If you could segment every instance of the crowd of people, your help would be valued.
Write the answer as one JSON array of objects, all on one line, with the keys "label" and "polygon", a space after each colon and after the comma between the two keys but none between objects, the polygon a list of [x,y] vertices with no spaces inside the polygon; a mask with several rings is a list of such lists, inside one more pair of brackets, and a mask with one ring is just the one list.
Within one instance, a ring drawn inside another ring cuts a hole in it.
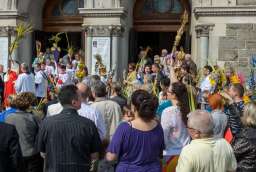
[{"label": "crowd of people", "polygon": [[0,117],[0,171],[21,172],[83,172],[87,171],[110,172],[114,171],[121,172],[217,172],[256,172],[256,104],[253,100],[253,90],[246,89],[245,85],[231,66],[227,66],[223,69],[216,65],[205,65],[202,70],[198,69],[190,54],[185,54],[182,50],[172,54],[164,49],[161,54],[150,57],[146,51],[142,50],[139,55],[139,62],[128,64],[128,73],[124,72],[122,82],[112,80],[112,75],[108,74],[99,56],[96,66],[95,74],[90,75],[79,53],[70,52],[62,58],[57,59],[49,52],[38,54],[33,63],[31,71],[28,64],[23,63],[16,69],[9,67],[6,73],[0,64],[0,87],[2,110]]}]

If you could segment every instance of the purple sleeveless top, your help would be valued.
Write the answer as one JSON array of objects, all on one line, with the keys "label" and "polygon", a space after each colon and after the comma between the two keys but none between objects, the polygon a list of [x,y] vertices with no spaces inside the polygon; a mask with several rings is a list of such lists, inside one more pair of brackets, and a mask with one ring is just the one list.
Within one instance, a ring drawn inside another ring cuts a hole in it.
[{"label": "purple sleeveless top", "polygon": [[107,150],[107,152],[113,153],[117,155],[119,161],[115,172],[161,172],[160,156],[164,149],[164,137],[163,130],[160,124],[159,124],[153,129],[149,131],[142,131],[134,128],[128,123],[124,122],[119,125],[117,129]]}]

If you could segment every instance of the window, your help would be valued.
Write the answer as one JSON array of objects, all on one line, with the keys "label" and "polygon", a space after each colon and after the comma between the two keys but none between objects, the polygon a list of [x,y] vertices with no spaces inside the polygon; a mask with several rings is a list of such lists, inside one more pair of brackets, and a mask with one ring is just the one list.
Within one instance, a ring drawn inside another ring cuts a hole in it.
[{"label": "window", "polygon": [[52,16],[71,16],[78,15],[78,8],[83,8],[84,6],[84,0],[60,0],[60,1],[54,8],[52,12]]},{"label": "window", "polygon": [[182,7],[179,1],[180,0],[146,0],[144,1],[143,10],[143,15],[146,15],[154,13],[161,13],[159,14],[168,13],[181,13],[182,11]]}]

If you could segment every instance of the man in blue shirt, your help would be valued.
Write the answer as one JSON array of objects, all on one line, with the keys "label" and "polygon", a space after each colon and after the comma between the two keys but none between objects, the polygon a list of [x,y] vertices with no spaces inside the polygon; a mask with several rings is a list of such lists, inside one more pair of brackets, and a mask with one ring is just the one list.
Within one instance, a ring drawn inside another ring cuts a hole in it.
[{"label": "man in blue shirt", "polygon": [[0,114],[0,122],[5,122],[5,119],[10,115],[16,112],[15,105],[13,101],[15,99],[15,95],[11,95],[7,98],[7,102],[9,107],[5,108],[7,109],[1,113]]}]

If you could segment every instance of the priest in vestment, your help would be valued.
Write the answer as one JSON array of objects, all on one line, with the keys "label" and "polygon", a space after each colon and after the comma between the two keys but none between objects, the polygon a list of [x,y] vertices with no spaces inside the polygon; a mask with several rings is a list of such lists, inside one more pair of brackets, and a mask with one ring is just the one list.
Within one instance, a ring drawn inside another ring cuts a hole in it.
[{"label": "priest in vestment", "polygon": [[17,81],[19,70],[19,64],[14,61],[12,61],[8,64],[10,65],[7,72],[6,73],[5,77],[4,78],[4,106],[5,108],[7,101],[7,97],[8,99],[9,95],[16,94],[15,87],[14,87],[16,79]]},{"label": "priest in vestment", "polygon": [[14,89],[15,81],[16,81],[18,76],[16,72],[9,69],[5,77],[4,90],[4,105],[6,105],[8,96],[14,94],[16,94],[15,87]]}]

